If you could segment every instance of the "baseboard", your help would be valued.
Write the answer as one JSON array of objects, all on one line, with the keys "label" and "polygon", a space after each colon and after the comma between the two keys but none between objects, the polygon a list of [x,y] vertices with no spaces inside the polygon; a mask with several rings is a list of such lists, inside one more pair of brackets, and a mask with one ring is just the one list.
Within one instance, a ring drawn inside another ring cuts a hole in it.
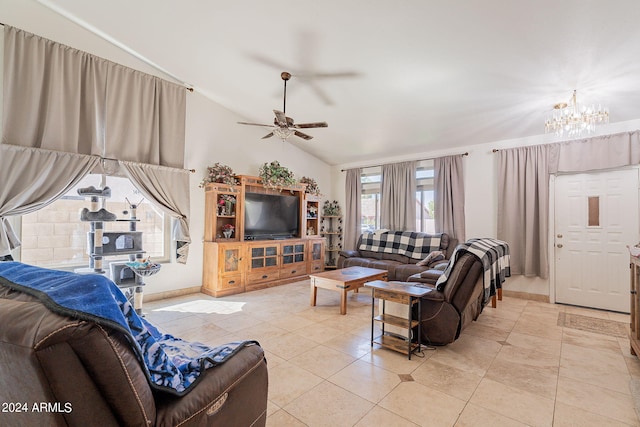
[{"label": "baseboard", "polygon": [[200,293],[201,288],[202,287],[199,286],[195,287],[183,288],[181,289],[168,291],[155,293],[151,294],[144,294],[144,301],[147,302],[155,301],[159,300],[187,295],[191,294]]},{"label": "baseboard", "polygon": [[503,289],[503,296],[516,298],[534,301],[541,302],[550,303],[550,299],[548,295],[537,294],[525,292],[517,291],[511,291]]}]

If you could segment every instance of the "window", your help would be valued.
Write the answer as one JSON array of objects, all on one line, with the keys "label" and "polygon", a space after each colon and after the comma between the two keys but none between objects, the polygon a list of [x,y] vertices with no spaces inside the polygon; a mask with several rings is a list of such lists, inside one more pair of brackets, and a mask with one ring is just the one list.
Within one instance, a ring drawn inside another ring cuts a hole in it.
[{"label": "window", "polygon": [[[80,214],[83,208],[90,208],[90,198],[78,195],[77,189],[93,185],[96,189],[102,187],[100,175],[90,174],[64,196],[41,210],[22,216],[20,260],[29,264],[55,268],[88,266],[87,235],[91,223],[80,221]],[[139,204],[136,214],[136,231],[142,231],[143,247],[147,255],[158,261],[168,260],[170,241],[169,225],[170,218],[143,198],[128,179],[108,176],[105,185],[111,188],[111,198],[100,199],[98,208],[103,207],[121,219],[129,218],[129,201],[134,204]],[[130,231],[130,221],[113,221],[104,223],[104,231]],[[124,256],[119,258],[115,257],[106,257],[105,262],[129,259]]]},{"label": "window", "polygon": [[361,232],[372,231],[380,228],[380,202],[381,180],[381,167],[364,168],[361,177],[361,183],[362,187],[361,196]]},{"label": "window", "polygon": [[433,160],[423,160],[418,163],[416,173],[416,231],[431,233],[435,233],[434,208],[435,210],[434,191],[434,164]]},{"label": "window", "polygon": [[[416,170],[416,184],[417,188],[416,197],[416,231],[431,233],[435,233],[434,216],[434,164],[433,160],[423,160],[418,162]],[[375,167],[363,168],[361,176],[361,232],[373,231],[380,228],[380,203],[381,181],[381,167],[377,166]]]}]

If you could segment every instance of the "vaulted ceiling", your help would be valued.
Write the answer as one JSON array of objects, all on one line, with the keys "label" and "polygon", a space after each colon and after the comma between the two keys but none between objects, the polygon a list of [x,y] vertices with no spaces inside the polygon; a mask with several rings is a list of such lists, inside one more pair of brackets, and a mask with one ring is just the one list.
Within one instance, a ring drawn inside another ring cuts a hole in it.
[{"label": "vaulted ceiling", "polygon": [[[576,88],[579,102],[607,104],[613,123],[640,118],[640,4],[635,0],[522,0],[403,0],[391,1],[369,0],[248,0],[244,1],[168,0],[40,0],[31,7],[49,9],[146,59],[238,115],[238,120],[271,124],[274,109],[282,109],[282,70],[293,74],[287,86],[287,114],[299,122],[327,121],[327,129],[308,129],[312,141],[290,138],[292,143],[332,165],[402,153],[423,152],[544,134],[543,122],[557,102],[568,101]],[[261,137],[269,131],[261,128],[237,125],[237,141]],[[7,8],[25,1],[0,0],[0,7]],[[281,144],[275,137],[264,144]]]}]

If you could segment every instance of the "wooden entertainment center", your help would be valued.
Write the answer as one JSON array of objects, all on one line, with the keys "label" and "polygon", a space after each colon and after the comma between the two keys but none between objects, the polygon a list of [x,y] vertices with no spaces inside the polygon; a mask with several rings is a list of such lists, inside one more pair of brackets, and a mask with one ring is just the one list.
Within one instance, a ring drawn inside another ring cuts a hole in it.
[{"label": "wooden entertainment center", "polygon": [[[240,185],[230,185],[219,183],[210,183],[205,186],[205,225],[202,292],[217,297],[270,287],[292,282],[306,278],[309,274],[324,271],[324,251],[325,239],[319,235],[320,219],[320,197],[305,193],[306,184],[298,184],[280,189],[266,188],[259,177],[241,175],[237,177],[240,181]],[[277,195],[284,194],[297,197],[299,215],[297,235],[287,238],[261,240],[245,235],[245,197],[246,193],[270,194]],[[224,237],[224,230],[232,227],[234,231],[229,238]]]}]

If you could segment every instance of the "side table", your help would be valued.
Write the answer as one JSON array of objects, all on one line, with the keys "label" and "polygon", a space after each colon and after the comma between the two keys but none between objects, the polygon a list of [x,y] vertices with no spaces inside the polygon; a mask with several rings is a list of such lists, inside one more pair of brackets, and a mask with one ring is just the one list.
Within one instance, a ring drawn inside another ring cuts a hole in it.
[{"label": "side table", "polygon": [[[377,280],[365,283],[365,287],[371,288],[372,294],[371,347],[375,343],[387,348],[406,354],[407,354],[410,361],[412,355],[416,350],[420,351],[421,345],[421,308],[419,302],[421,297],[432,291],[432,289],[415,286],[407,283],[399,282],[388,282]],[[406,318],[392,315],[385,313],[385,309],[386,301],[392,301],[398,303],[408,305],[408,314]],[[407,329],[407,338],[403,339],[396,336],[385,333],[385,324],[388,324]],[[375,313],[375,299],[377,298],[382,301],[382,313],[376,317]],[[381,323],[382,332],[380,336],[374,338],[374,325],[376,321]],[[417,342],[413,343],[411,339],[411,330],[417,326]],[[414,321],[412,307],[418,303],[418,319]]]}]

